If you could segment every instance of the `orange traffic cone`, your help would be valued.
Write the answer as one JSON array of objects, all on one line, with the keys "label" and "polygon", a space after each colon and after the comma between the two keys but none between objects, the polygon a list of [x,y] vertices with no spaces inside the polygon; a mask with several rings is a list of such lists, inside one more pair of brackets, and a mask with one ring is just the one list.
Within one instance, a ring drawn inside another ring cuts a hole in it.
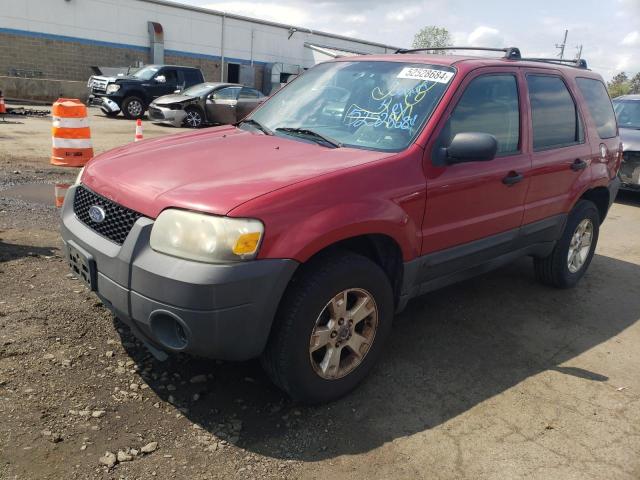
[{"label": "orange traffic cone", "polygon": [[69,184],[65,184],[61,183],[63,184],[55,184],[55,206],[59,208],[63,206],[65,196],[70,186]]},{"label": "orange traffic cone", "polygon": [[0,92],[0,114],[4,116],[7,113],[6,108],[5,101],[1,90]]},{"label": "orange traffic cone", "polygon": [[141,119],[138,119],[136,123],[135,139],[133,140],[136,142],[143,140],[143,132],[142,123]]}]

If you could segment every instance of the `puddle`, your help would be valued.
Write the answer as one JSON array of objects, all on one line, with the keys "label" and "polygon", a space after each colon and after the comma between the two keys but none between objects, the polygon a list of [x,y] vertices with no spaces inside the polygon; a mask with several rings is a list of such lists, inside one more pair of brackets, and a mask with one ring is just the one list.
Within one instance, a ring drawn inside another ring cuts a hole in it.
[{"label": "puddle", "polygon": [[28,183],[11,187],[5,190],[0,191],[0,197],[18,199],[26,202],[47,205],[54,205],[55,201],[55,189],[53,184],[33,183]]}]

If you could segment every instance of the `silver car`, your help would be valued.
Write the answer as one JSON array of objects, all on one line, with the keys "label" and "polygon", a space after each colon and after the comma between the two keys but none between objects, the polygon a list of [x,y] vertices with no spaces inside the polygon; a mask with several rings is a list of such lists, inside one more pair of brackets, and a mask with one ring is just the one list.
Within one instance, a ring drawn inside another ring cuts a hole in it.
[{"label": "silver car", "polygon": [[155,100],[150,104],[148,112],[150,120],[155,123],[162,123],[178,127],[183,126],[198,128],[207,124],[229,124],[238,122],[266,100],[265,96],[258,90],[237,84],[225,83],[202,83],[191,87],[181,92],[163,96]]},{"label": "silver car", "polygon": [[618,97],[613,99],[613,103],[618,123],[620,138],[623,144],[623,159],[619,173],[622,184],[621,188],[637,191],[640,191],[640,95],[633,94]]}]

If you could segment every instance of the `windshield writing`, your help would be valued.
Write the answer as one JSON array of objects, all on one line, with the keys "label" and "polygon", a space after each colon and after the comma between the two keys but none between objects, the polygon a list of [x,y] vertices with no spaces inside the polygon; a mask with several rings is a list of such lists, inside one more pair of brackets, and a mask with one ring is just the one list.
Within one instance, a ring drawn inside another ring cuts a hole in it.
[{"label": "windshield writing", "polygon": [[306,129],[333,139],[344,146],[389,151],[397,151],[407,148],[415,138],[431,115],[454,75],[454,70],[447,67],[397,62],[349,61],[323,63],[309,70],[276,94],[251,116],[271,131],[282,129]]}]

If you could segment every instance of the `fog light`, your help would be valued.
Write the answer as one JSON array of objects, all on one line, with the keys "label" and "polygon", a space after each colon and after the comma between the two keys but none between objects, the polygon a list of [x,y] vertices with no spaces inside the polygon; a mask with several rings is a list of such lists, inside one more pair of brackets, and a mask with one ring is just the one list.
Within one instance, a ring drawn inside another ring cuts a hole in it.
[{"label": "fog light", "polygon": [[189,336],[188,328],[178,316],[170,312],[162,310],[157,310],[152,312],[149,318],[150,327],[157,343],[170,350],[184,350],[187,346],[189,342]]}]

